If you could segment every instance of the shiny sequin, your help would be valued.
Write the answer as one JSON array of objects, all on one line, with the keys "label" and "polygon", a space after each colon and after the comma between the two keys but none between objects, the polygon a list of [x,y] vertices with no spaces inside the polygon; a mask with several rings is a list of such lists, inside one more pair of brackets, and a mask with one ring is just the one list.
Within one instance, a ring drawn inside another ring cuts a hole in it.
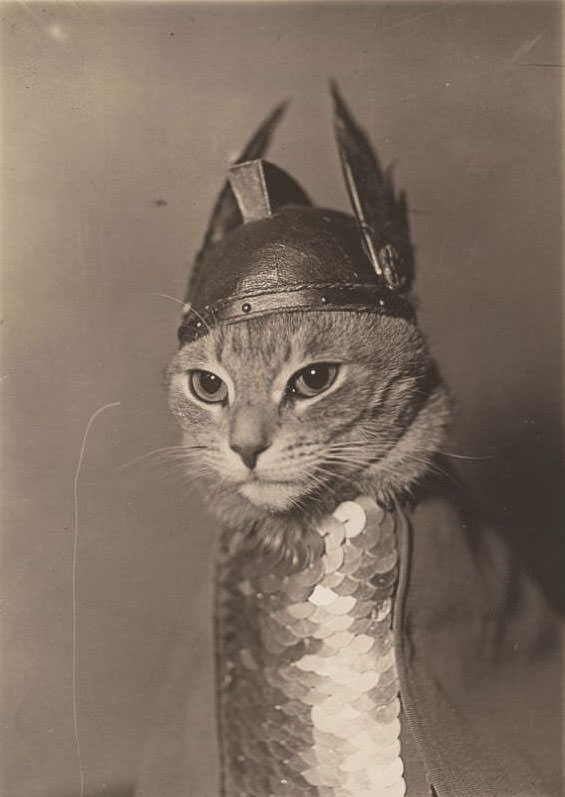
[{"label": "shiny sequin", "polygon": [[218,621],[219,666],[218,686],[226,797],[365,797],[403,797],[406,791],[400,748],[400,700],[391,626],[392,606],[398,568],[394,513],[385,512],[369,497],[344,502],[316,526],[323,549],[305,569],[284,575],[255,555],[239,553],[243,540],[226,534],[219,570]]},{"label": "shiny sequin", "polygon": [[336,519],[342,522],[345,528],[345,533],[346,537],[351,538],[357,536],[364,528],[367,521],[367,517],[363,508],[359,502],[351,501],[347,501],[340,504],[334,512],[333,515]]}]

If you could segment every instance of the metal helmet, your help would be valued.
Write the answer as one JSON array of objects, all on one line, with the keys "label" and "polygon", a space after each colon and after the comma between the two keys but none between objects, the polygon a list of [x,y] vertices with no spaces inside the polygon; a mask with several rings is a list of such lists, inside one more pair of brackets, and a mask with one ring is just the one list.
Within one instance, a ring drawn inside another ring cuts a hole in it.
[{"label": "metal helmet", "polygon": [[409,237],[405,195],[396,196],[390,175],[382,170],[368,140],[351,116],[336,87],[332,85],[336,137],[345,181],[354,216],[314,206],[298,183],[283,170],[262,158],[285,106],[277,107],[255,134],[236,163],[230,168],[227,181],[216,203],[208,229],[189,281],[182,321],[178,331],[181,346],[208,333],[218,323],[236,323],[251,317],[280,312],[333,310],[374,313],[414,319],[414,310],[405,295],[412,273],[412,250]]}]

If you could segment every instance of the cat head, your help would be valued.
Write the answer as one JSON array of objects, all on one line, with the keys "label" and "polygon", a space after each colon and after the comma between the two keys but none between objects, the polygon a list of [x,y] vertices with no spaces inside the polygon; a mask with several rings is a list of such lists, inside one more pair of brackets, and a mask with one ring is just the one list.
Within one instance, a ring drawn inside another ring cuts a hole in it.
[{"label": "cat head", "polygon": [[355,217],[311,206],[305,192],[284,172],[260,158],[281,111],[277,109],[249,143],[220,195],[191,276],[179,336],[181,346],[170,367],[170,405],[183,430],[187,472],[204,480],[211,503],[227,523],[255,527],[269,519],[309,518],[340,500],[366,490],[385,503],[405,494],[426,471],[438,448],[447,419],[447,401],[406,295],[411,275],[411,255],[404,198],[395,194],[389,174],[383,173],[369,144],[334,89],[336,129],[343,170]]},{"label": "cat head", "polygon": [[180,349],[169,368],[170,406],[183,431],[187,475],[202,478],[212,505],[226,522],[252,524],[268,515],[293,516],[313,515],[328,508],[333,501],[367,491],[385,503],[406,493],[426,472],[441,442],[448,416],[446,395],[418,328],[405,320],[364,312],[299,312],[272,314],[238,323],[217,325],[204,336]]}]

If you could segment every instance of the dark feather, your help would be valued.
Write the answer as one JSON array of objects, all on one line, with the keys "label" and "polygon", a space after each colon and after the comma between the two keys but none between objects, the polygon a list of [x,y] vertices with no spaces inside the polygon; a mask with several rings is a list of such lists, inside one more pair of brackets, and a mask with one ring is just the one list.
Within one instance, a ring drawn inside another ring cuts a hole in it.
[{"label": "dark feather", "polygon": [[[199,265],[209,247],[223,239],[228,232],[242,223],[242,217],[240,211],[229,182],[226,181],[215,203],[203,243],[197,255],[191,281],[195,279]],[[234,163],[240,163],[261,158],[266,152],[275,129],[286,109],[288,103],[285,101],[276,107],[256,131]]]},{"label": "dark feather", "polygon": [[384,171],[366,135],[353,118],[340,94],[336,82],[331,82],[331,89],[334,105],[334,119],[336,138],[345,181],[351,204],[359,226],[365,250],[376,272],[384,277],[391,288],[397,290],[407,284],[412,275],[412,254],[407,217],[405,196],[396,197],[390,168]]}]

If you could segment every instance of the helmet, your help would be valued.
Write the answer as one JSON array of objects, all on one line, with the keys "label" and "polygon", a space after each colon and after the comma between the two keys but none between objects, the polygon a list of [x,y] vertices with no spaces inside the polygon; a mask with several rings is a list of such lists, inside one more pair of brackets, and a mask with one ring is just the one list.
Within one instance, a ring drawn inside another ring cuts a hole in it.
[{"label": "helmet", "polygon": [[405,296],[411,274],[412,254],[408,230],[405,195],[396,198],[390,174],[383,172],[366,137],[354,121],[335,85],[332,85],[336,136],[343,172],[354,216],[314,206],[298,183],[283,170],[262,158],[284,106],[276,108],[255,134],[236,163],[229,171],[228,179],[216,203],[208,229],[189,281],[182,320],[178,333],[181,346],[206,334],[218,323],[236,323],[248,318],[280,312],[324,310],[379,313],[414,320],[414,309]]}]

